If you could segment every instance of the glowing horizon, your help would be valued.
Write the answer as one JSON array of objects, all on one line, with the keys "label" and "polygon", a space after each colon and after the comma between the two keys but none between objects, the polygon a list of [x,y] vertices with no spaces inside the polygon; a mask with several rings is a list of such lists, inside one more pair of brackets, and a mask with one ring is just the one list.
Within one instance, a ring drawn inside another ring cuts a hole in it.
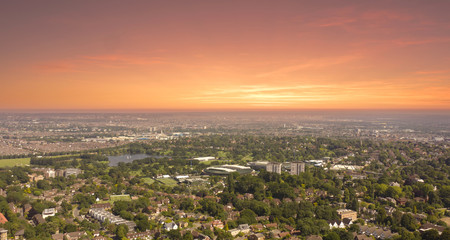
[{"label": "glowing horizon", "polygon": [[230,110],[386,109],[450,109],[450,17],[447,12],[450,7],[450,1],[382,1],[372,2],[336,1],[223,1],[137,1],[132,4],[119,1],[101,1],[89,2],[52,0],[22,3],[10,1],[0,3],[0,27],[2,34],[0,62],[0,110],[107,110],[111,109],[197,110],[201,111]]}]

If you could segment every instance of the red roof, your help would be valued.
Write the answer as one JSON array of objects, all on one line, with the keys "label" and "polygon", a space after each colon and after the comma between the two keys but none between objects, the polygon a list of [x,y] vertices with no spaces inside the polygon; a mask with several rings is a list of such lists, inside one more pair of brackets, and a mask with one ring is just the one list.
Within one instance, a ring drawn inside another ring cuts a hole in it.
[{"label": "red roof", "polygon": [[8,222],[8,221],[5,216],[1,213],[0,214],[0,224],[4,224],[4,223]]}]

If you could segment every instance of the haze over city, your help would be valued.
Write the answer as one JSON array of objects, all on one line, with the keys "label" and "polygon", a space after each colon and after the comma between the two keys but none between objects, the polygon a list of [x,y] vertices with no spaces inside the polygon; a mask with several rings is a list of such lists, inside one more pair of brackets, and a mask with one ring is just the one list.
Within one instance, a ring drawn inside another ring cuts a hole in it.
[{"label": "haze over city", "polygon": [[1,43],[0,48],[0,80],[1,84],[0,107],[3,111],[28,110],[72,111],[79,110],[284,110],[311,109],[449,109],[450,104],[450,28],[449,1],[414,1],[161,1],[136,1],[129,3],[117,1],[6,1],[1,3],[0,14]]}]

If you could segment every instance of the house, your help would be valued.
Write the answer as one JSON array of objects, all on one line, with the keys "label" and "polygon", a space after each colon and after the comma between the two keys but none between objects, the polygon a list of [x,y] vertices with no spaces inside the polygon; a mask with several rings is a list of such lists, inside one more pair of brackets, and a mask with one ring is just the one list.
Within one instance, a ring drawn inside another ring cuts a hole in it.
[{"label": "house", "polygon": [[104,236],[97,236],[92,239],[94,240],[107,240],[110,239]]},{"label": "house", "polygon": [[44,176],[40,175],[38,175],[35,173],[31,174],[28,174],[28,176],[30,179],[30,181],[36,182],[42,180],[44,180]]},{"label": "house", "polygon": [[276,223],[268,223],[270,224],[266,224],[265,227],[268,228],[277,228],[278,226],[278,224]]},{"label": "house", "polygon": [[255,220],[260,221],[269,221],[270,217],[268,216],[259,216],[255,218],[257,219]]},{"label": "house", "polygon": [[288,232],[282,232],[278,234],[278,237],[281,238],[287,237],[290,233]]},{"label": "house", "polygon": [[426,201],[426,199],[421,197],[416,197],[415,196],[414,201],[421,203],[425,203]]},{"label": "house", "polygon": [[364,226],[360,226],[359,233],[364,234],[366,234],[367,230],[368,232],[369,227],[366,225],[362,225]]},{"label": "house", "polygon": [[250,228],[248,224],[240,224],[237,229],[239,229],[241,232],[246,233],[250,232]]},{"label": "house", "polygon": [[28,213],[32,208],[31,204],[28,203],[23,206],[23,211],[24,213]]},{"label": "house", "polygon": [[299,230],[297,230],[293,227],[289,225],[285,225],[284,228],[292,235],[298,235],[302,232]]},{"label": "house", "polygon": [[254,234],[248,237],[248,240],[264,240],[265,238],[265,236],[261,233],[258,233]]},{"label": "house", "polygon": [[311,236],[307,236],[306,239],[307,240],[323,240],[321,236],[315,235],[309,235]]},{"label": "house", "polygon": [[210,223],[203,223],[201,227],[206,230],[207,229],[213,231],[214,230],[212,224]]},{"label": "house", "polygon": [[233,229],[229,230],[229,232],[233,237],[237,236],[240,232],[240,230],[236,228],[237,229]]},{"label": "house", "polygon": [[245,193],[244,195],[244,199],[249,200],[250,200],[254,199],[254,195],[250,193]]},{"label": "house", "polygon": [[19,240],[24,239],[24,229],[20,229],[22,230],[16,231],[15,235],[14,233],[14,238],[15,240]]},{"label": "house", "polygon": [[178,224],[180,228],[185,228],[189,226],[189,223],[184,221],[180,221]]},{"label": "house", "polygon": [[146,231],[144,232],[132,233],[128,233],[127,235],[127,239],[132,240],[138,240],[136,239],[143,240],[152,239],[152,237],[153,233],[150,231]]},{"label": "house", "polygon": [[8,230],[1,228],[0,229],[0,240],[7,240],[7,236]]},{"label": "house", "polygon": [[64,240],[64,234],[62,233],[57,233],[52,235],[52,240]]},{"label": "house", "polygon": [[445,229],[445,227],[429,223],[426,223],[422,225],[419,229],[420,232],[428,231],[429,230],[434,229],[438,231],[440,235]]},{"label": "house", "polygon": [[289,225],[285,225],[284,227],[287,231],[292,232],[296,229],[295,228]]},{"label": "house", "polygon": [[330,221],[328,222],[329,226],[330,229],[337,228],[345,228],[345,226],[343,222],[344,221],[335,220],[334,221]]},{"label": "house", "polygon": [[15,203],[9,203],[8,205],[11,211],[15,213],[16,214],[20,214],[18,215],[23,216],[23,210],[22,208],[18,208],[13,204]]},{"label": "house", "polygon": [[397,200],[397,204],[400,205],[405,205],[408,200],[407,198],[400,198],[398,199]]},{"label": "house", "polygon": [[170,223],[165,223],[163,227],[163,229],[167,231],[176,230],[178,229],[178,225],[176,223],[172,222]]},{"label": "house", "polygon": [[42,213],[42,216],[45,220],[48,217],[52,216],[56,216],[55,215],[57,212],[58,211],[54,208],[47,208],[49,209],[44,209]]},{"label": "house", "polygon": [[224,228],[224,225],[222,221],[220,220],[214,220],[211,224],[213,228],[217,228],[222,229]]},{"label": "house", "polygon": [[396,208],[387,206],[385,206],[385,208],[387,215],[392,215],[395,210],[396,212]]},{"label": "house", "polygon": [[36,226],[38,225],[46,222],[42,215],[41,214],[37,214],[35,215],[34,215],[32,219],[33,221]]},{"label": "house", "polygon": [[5,216],[1,213],[0,214],[0,224],[5,224],[7,221],[8,223],[8,221]]},{"label": "house", "polygon": [[356,235],[354,239],[355,240],[373,240],[373,238],[362,234],[358,235]]},{"label": "house", "polygon": [[68,233],[64,234],[65,239],[70,240],[77,240],[81,238],[86,235],[86,232],[70,232],[72,233]]},{"label": "house", "polygon": [[234,238],[237,234],[242,233],[246,234],[250,232],[250,228],[248,224],[241,224],[235,229],[233,229],[229,230],[230,233]]},{"label": "house", "polygon": [[264,227],[263,225],[259,223],[260,224],[255,224],[251,226],[252,230],[252,231],[256,232],[261,231],[265,228]]}]

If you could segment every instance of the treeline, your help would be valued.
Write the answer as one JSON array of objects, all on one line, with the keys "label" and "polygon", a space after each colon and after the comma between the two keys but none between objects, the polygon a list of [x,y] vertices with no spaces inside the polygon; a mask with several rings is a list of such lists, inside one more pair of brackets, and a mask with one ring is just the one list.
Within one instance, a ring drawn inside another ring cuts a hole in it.
[{"label": "treeline", "polygon": [[45,166],[52,166],[56,168],[65,167],[77,167],[79,164],[78,158],[79,160],[80,158],[83,163],[91,163],[95,162],[108,161],[108,159],[106,156],[97,154],[93,154],[85,153],[86,154],[66,156],[52,157],[37,157],[33,156],[30,160],[30,164],[34,165]]},{"label": "treeline", "polygon": [[62,156],[58,157],[33,157],[29,160],[31,165],[50,166],[56,166],[54,167],[61,166],[69,166],[74,167],[78,166],[78,162],[74,156]]}]

